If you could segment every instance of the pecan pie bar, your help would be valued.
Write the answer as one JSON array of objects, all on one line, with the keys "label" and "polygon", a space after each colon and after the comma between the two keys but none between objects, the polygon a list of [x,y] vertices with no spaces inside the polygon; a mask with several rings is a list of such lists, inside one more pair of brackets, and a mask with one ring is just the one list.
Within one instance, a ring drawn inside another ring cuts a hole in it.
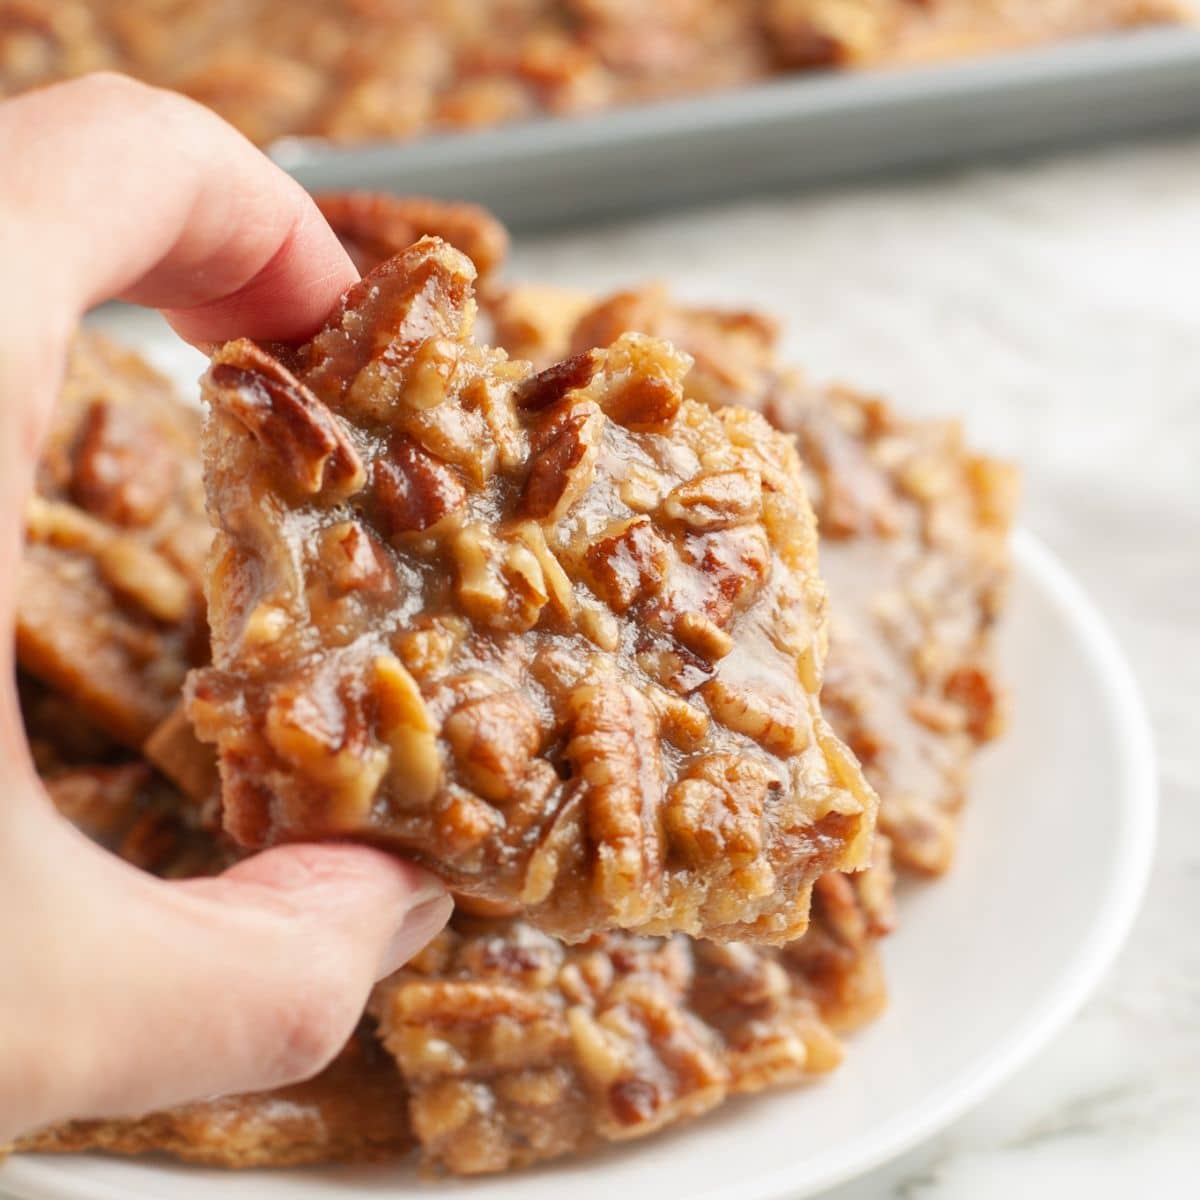
[{"label": "pecan pie bar", "polygon": [[136,750],[176,703],[187,670],[207,657],[201,574],[211,534],[204,512],[199,463],[199,414],[180,403],[167,382],[138,358],[91,334],[76,337],[26,520],[27,545],[21,569],[16,638],[19,667],[54,693],[70,697],[89,725]]},{"label": "pecan pie bar", "polygon": [[70,1122],[20,1140],[15,1148],[24,1152],[99,1152],[121,1155],[166,1153],[188,1162],[228,1168],[279,1167],[338,1162],[365,1162],[400,1157],[412,1147],[402,1083],[389,1056],[382,1051],[369,1027],[364,1027],[329,1067],[311,1080],[266,1092],[200,1102],[130,1120],[83,1120]]},{"label": "pecan pie bar", "polygon": [[313,197],[324,217],[341,241],[360,272],[365,274],[425,236],[438,237],[466,255],[476,268],[476,288],[482,292],[505,261],[509,248],[509,232],[491,212],[477,205],[418,196],[399,196],[373,192],[328,192]]},{"label": "pecan pie bar", "polygon": [[956,421],[908,420],[880,400],[839,387],[818,389],[778,363],[775,324],[759,315],[675,305],[662,287],[613,295],[581,317],[572,336],[573,347],[607,344],[633,330],[668,338],[694,356],[684,391],[710,404],[742,403],[762,412],[779,429],[796,435],[821,537],[821,567],[830,587],[831,637],[821,704],[836,731],[856,753],[881,797],[879,826],[890,836],[899,865],[935,874],[950,866],[973,751],[1001,730],[1004,705],[991,663],[991,630],[1002,604],[1016,479],[1012,467],[970,451]]},{"label": "pecan pie bar", "polygon": [[754,412],[710,409],[681,395],[689,359],[664,342],[632,334],[539,372],[472,341],[472,264],[443,242],[427,238],[367,275],[309,344],[279,356],[244,340],[220,349],[203,385],[213,413],[205,434],[210,507],[220,527],[208,580],[214,666],[192,676],[190,714],[201,737],[218,745],[227,829],[247,847],[292,838],[352,834],[406,849],[468,894],[516,903],[543,929],[574,939],[610,927],[784,942],[804,931],[811,883],[825,871],[862,865],[873,825],[874,797],[816,703],[824,650],[824,591],[815,571],[815,534],[793,446]]},{"label": "pecan pie bar", "polygon": [[395,1056],[410,1092],[411,1119],[425,1165],[457,1175],[503,1171],[609,1142],[639,1138],[712,1109],[733,1095],[799,1083],[835,1068],[843,1050],[832,1029],[850,1030],[878,1014],[885,998],[874,942],[890,921],[891,882],[882,841],[876,866],[855,876],[826,875],[814,890],[812,923],[803,939],[782,949],[611,932],[568,947],[519,920],[455,918],[450,927],[398,975],[380,985],[373,1005],[384,1043]]}]

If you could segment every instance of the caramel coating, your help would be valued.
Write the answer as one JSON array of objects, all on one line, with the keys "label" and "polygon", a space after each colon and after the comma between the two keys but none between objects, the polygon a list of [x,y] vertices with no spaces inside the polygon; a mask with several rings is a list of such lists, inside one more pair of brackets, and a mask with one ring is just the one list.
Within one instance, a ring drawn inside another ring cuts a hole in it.
[{"label": "caramel coating", "polygon": [[831,593],[830,646],[821,704],[835,731],[852,748],[881,797],[879,827],[890,836],[898,864],[925,874],[940,874],[952,863],[973,753],[1003,729],[1005,702],[992,662],[992,627],[1002,607],[1008,567],[1008,539],[1018,486],[1013,466],[971,451],[956,421],[905,419],[882,400],[841,387],[817,388],[778,361],[775,323],[756,313],[681,306],[660,286],[613,294],[578,317],[569,345],[607,345],[632,330],[669,339],[694,357],[684,393],[711,405],[742,404],[763,413],[777,429],[795,436],[821,534],[821,566]]},{"label": "caramel coating", "polygon": [[562,945],[521,920],[483,920],[457,915],[451,925],[400,973],[379,985],[372,1004],[384,1045],[394,1056],[409,1088],[411,1117],[425,1165],[450,1174],[471,1175],[508,1170],[609,1142],[640,1138],[713,1109],[730,1097],[813,1080],[839,1065],[844,1051],[835,1031],[850,1031],[878,1015],[887,999],[875,943],[890,926],[891,880],[885,841],[879,841],[872,868],[855,876],[826,875],[814,890],[813,921],[803,939],[785,948],[608,933],[576,946]]},{"label": "caramel coating", "polygon": [[16,638],[18,666],[49,689],[72,698],[92,726],[131,749],[137,749],[177,701],[187,669],[207,659],[207,641],[200,581],[211,534],[204,511],[199,464],[199,413],[182,405],[167,382],[138,358],[93,334],[79,334],[74,340],[26,519],[27,544],[20,572]]},{"label": "caramel coating", "polygon": [[518,903],[538,926],[572,940],[612,927],[783,942],[804,931],[811,883],[825,871],[863,863],[876,803],[855,762],[821,718],[817,701],[824,650],[824,591],[815,571],[815,533],[793,447],[753,412],[709,409],[682,394],[690,360],[667,343],[634,334],[541,371],[472,342],[472,264],[444,243],[426,238],[364,278],[312,342],[282,359],[246,341],[219,349],[203,386],[212,411],[205,438],[210,507],[220,526],[208,580],[215,667],[192,676],[190,713],[200,736],[219,747],[227,829],[244,845],[351,833],[415,853],[466,895]]}]

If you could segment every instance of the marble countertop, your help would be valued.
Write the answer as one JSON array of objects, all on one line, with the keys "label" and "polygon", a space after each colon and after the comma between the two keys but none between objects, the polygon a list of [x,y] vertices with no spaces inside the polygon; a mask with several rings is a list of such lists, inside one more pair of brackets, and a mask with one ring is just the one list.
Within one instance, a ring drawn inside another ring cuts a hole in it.
[{"label": "marble countertop", "polygon": [[1050,544],[1088,589],[1117,632],[1145,692],[1160,757],[1162,812],[1156,863],[1144,909],[1116,966],[1083,1012],[1033,1062],[973,1113],[907,1157],[829,1194],[830,1200],[1004,1200],[1062,1196],[1122,1200],[1133,1194],[1193,1195],[1200,1156],[1200,140],[1185,140],[737,206],[519,242],[512,275],[606,288],[662,277],[690,299],[760,307],[784,317],[790,356],[814,374],[876,389],[913,411],[962,414],[976,444],[1020,462],[1025,476],[1024,523]]}]

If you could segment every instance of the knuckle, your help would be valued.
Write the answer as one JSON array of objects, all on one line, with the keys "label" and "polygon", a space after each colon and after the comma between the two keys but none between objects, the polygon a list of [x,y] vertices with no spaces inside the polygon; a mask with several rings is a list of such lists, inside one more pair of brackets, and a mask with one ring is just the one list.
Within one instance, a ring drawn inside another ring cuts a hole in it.
[{"label": "knuckle", "polygon": [[274,1034],[275,1050],[269,1070],[272,1085],[278,1086],[306,1079],[318,1073],[336,1056],[351,1035],[361,1006],[348,998],[345,989],[336,985],[337,981],[333,977],[301,981],[274,1018]]}]

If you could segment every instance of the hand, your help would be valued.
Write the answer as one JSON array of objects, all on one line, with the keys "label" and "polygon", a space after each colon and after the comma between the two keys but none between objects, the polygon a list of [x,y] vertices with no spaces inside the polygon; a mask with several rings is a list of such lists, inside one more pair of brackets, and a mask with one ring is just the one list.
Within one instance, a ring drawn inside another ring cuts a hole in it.
[{"label": "hand", "polygon": [[9,632],[0,649],[0,1142],[53,1120],[141,1113],[212,1094],[258,1089],[300,1079],[320,1070],[350,1035],[372,983],[404,962],[445,924],[452,904],[437,879],[380,851],[344,845],[288,845],[248,859],[217,878],[167,884],[142,874],[90,844],[54,812],[29,760],[15,691],[12,632],[24,508],[71,331],[86,308],[114,296],[163,309],[182,336],[199,345],[238,336],[295,339],[311,333],[357,274],[307,195],[230,127],[191,101],[113,76],[94,76],[0,104],[0,340],[0,621]]}]

